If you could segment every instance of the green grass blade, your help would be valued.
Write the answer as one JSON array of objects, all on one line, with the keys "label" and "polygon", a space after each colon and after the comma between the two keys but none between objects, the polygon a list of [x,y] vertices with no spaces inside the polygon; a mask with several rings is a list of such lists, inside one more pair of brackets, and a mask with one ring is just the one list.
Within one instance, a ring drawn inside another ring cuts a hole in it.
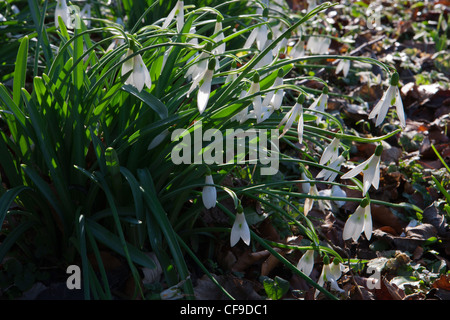
[{"label": "green grass blade", "polygon": [[15,65],[14,77],[13,86],[13,100],[16,105],[20,106],[21,94],[21,90],[25,85],[27,67],[27,63],[28,51],[29,41],[26,35],[21,41],[19,48]]}]

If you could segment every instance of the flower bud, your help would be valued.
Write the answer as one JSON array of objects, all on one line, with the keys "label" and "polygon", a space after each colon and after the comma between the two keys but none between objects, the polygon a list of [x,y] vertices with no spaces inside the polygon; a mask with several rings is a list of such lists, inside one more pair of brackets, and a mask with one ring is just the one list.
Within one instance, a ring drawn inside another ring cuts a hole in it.
[{"label": "flower bud", "polygon": [[390,83],[390,85],[394,86],[398,86],[399,78],[399,74],[396,72],[395,71],[391,78]]}]

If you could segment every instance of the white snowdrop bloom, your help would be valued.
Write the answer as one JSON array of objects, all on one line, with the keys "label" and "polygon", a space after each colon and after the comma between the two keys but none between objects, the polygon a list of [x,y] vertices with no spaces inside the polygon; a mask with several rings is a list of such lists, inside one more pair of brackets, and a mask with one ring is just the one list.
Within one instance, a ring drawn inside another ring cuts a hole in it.
[{"label": "white snowdrop bloom", "polygon": [[[269,50],[263,57],[255,66],[256,67],[253,68],[258,69],[265,67],[269,65],[273,62],[273,56],[274,58],[273,51],[271,50]],[[269,33],[267,37],[267,39],[261,51],[266,50],[272,43],[273,42],[271,33]]]},{"label": "white snowdrop bloom", "polygon": [[215,207],[217,198],[217,194],[216,187],[214,186],[208,186],[214,184],[214,182],[211,174],[209,170],[205,178],[205,185],[203,188],[202,193],[202,197],[203,203],[206,209],[209,209]]},{"label": "white snowdrop bloom", "polygon": [[[303,212],[305,216],[310,212],[313,207],[315,199],[310,197],[309,197],[305,199],[304,208],[304,212]],[[319,193],[317,188],[315,184],[311,183],[310,184],[310,189],[308,193],[309,196],[319,196]],[[319,209],[324,212],[325,208],[322,200],[318,200]]]},{"label": "white snowdrop bloom", "polygon": [[387,90],[383,95],[380,101],[376,104],[374,108],[369,115],[369,119],[376,118],[375,126],[379,126],[383,121],[387,114],[388,110],[391,106],[395,106],[400,123],[403,128],[406,126],[405,115],[402,101],[399,88],[398,87],[399,76],[396,71],[391,78],[390,84]]},{"label": "white snowdrop bloom", "polygon": [[343,232],[343,240],[353,239],[355,241],[357,241],[363,231],[368,240],[370,240],[372,233],[372,221],[370,207],[370,202],[365,198],[357,208],[353,214],[349,216],[345,224]]},{"label": "white snowdrop bloom", "polygon": [[233,72],[234,70],[235,71],[237,67],[237,65],[236,61],[233,60],[231,65],[230,72],[232,72],[234,73],[232,73],[228,74],[225,80],[225,84],[229,83],[233,81],[237,78],[237,73]]},{"label": "white snowdrop bloom", "polygon": [[[328,99],[328,88],[326,85],[323,89],[322,93],[311,105],[308,109],[311,110],[315,110],[320,112],[324,112],[327,107]],[[314,112],[317,118],[316,120],[316,124],[319,124],[323,117],[323,114]]]},{"label": "white snowdrop bloom", "polygon": [[308,11],[311,11],[318,6],[317,1],[318,0],[307,0],[308,6]]},{"label": "white snowdrop bloom", "polygon": [[[145,84],[149,88],[151,88],[151,80],[149,72],[145,64],[144,63],[140,54],[136,54],[133,58],[127,60],[122,64],[121,75],[123,76],[127,74],[128,72],[132,71],[126,80],[124,84],[130,84],[137,88],[138,91],[141,92]],[[134,54],[134,52],[132,49],[128,49],[126,57],[128,57]]]},{"label": "white snowdrop bloom", "polygon": [[340,139],[336,138],[334,138],[329,145],[325,148],[323,153],[319,162],[320,165],[324,165],[330,161],[332,162],[336,160],[339,156]]},{"label": "white snowdrop bloom", "polygon": [[[252,29],[252,30],[245,43],[243,48],[245,49],[249,49],[255,41],[257,46],[258,50],[263,50],[264,47],[267,40],[268,30],[267,25],[265,24]],[[257,14],[262,14],[264,22],[265,21],[267,21],[268,11],[267,9],[261,10],[263,9],[259,8],[257,10]]]},{"label": "white snowdrop bloom", "polygon": [[55,25],[57,29],[59,26],[58,17],[62,17],[61,18],[67,28],[72,28],[72,24],[69,7],[67,5],[66,0],[57,0],[54,17],[55,17]]},{"label": "white snowdrop bloom", "polygon": [[331,43],[331,39],[326,37],[319,37],[313,36],[308,39],[307,46],[307,50],[308,50],[313,54],[327,54]]},{"label": "white snowdrop bloom", "polygon": [[[217,35],[213,40],[217,43],[224,40],[225,39],[222,29],[223,31],[222,22],[222,18],[218,15],[215,25],[214,34],[218,34]],[[215,55],[219,55],[224,54],[226,50],[226,46],[225,41],[218,46],[213,49],[212,53]]]},{"label": "white snowdrop bloom", "polygon": [[291,127],[294,122],[297,121],[297,131],[298,135],[299,143],[302,143],[303,137],[303,109],[302,105],[305,99],[304,94],[301,94],[297,100],[296,104],[292,108],[284,117],[278,126],[279,129],[285,122],[286,124],[283,129],[283,131],[279,138],[283,137],[286,133]]},{"label": "white snowdrop bloom", "polygon": [[[333,182],[337,176],[338,172],[337,172],[330,170],[324,168],[317,174],[316,179],[320,179],[323,178],[324,180],[328,180],[329,182]],[[334,170],[339,171],[343,162],[345,161],[345,157],[341,154],[338,158],[328,164],[327,167]]]},{"label": "white snowdrop bloom", "polygon": [[[254,109],[249,112],[243,117],[241,118],[240,122],[241,124],[247,120],[251,118],[257,119],[261,117],[263,109],[261,96],[258,93],[255,97],[254,95],[252,102],[253,108]],[[260,81],[259,75],[260,74],[256,73],[253,77],[251,85],[247,93],[247,96],[253,95],[260,92],[260,85],[259,81]]]},{"label": "white snowdrop bloom", "polygon": [[302,191],[304,194],[308,194],[311,187],[311,186],[309,182],[310,180],[304,171],[301,174],[302,181],[303,180],[308,182],[303,182],[301,183]]},{"label": "white snowdrop bloom", "polygon": [[[337,185],[333,185],[331,189],[331,196],[333,197],[346,198],[346,192],[343,190]],[[339,200],[333,200],[333,202],[339,207],[343,207],[341,206],[345,205],[345,201]]]},{"label": "white snowdrop bloom", "polygon": [[[285,53],[287,50],[288,37],[284,37],[276,46],[273,51],[275,57],[278,56],[279,53]],[[284,23],[280,23],[278,27],[274,29],[274,38],[276,39],[282,36],[283,34],[286,30]]]},{"label": "white snowdrop bloom", "polygon": [[175,6],[171,11],[164,21],[162,27],[164,29],[166,29],[175,17],[176,15],[177,27],[177,31],[180,33],[182,31],[184,24],[184,1],[180,0],[178,0]]},{"label": "white snowdrop bloom", "polygon": [[297,268],[298,269],[308,276],[311,274],[314,264],[314,250],[307,250],[298,261]]},{"label": "white snowdrop bloom", "polygon": [[[336,258],[330,264],[327,256],[326,256],[322,270],[321,274],[317,282],[318,285],[323,286],[325,282],[329,282],[332,289],[341,293],[346,292],[338,286],[337,281],[341,276],[344,268],[342,264],[338,262]],[[319,292],[317,289],[315,292],[315,297],[317,297]]]},{"label": "white snowdrop bloom", "polygon": [[210,53],[212,49],[212,45],[213,44],[209,43],[205,46],[205,51],[203,51],[192,60],[196,60],[193,63],[190,67],[189,67],[185,75],[185,79],[190,77],[194,80],[198,77],[203,75],[208,65],[208,61],[210,57]]},{"label": "white snowdrop bloom", "polygon": [[374,154],[370,158],[358,165],[354,168],[342,176],[341,179],[347,179],[352,178],[362,172],[363,174],[363,195],[365,196],[369,189],[372,184],[376,189],[378,189],[380,178],[380,164],[381,154],[383,150],[382,145],[378,145]]},{"label": "white snowdrop bloom", "polygon": [[291,49],[288,55],[291,59],[295,59],[306,56],[305,55],[305,50],[304,46],[305,44],[303,40],[301,39],[299,39],[296,43]]},{"label": "white snowdrop bloom", "polygon": [[250,244],[250,230],[247,222],[244,215],[242,206],[240,204],[237,209],[237,211],[234,223],[231,230],[230,239],[230,243],[231,247],[235,246],[239,241],[241,238],[245,244],[248,245]]},{"label": "white snowdrop bloom", "polygon": [[336,68],[335,73],[338,74],[342,71],[344,77],[347,77],[348,73],[350,69],[351,63],[351,61],[346,59],[341,59],[338,64]]},{"label": "white snowdrop bloom", "polygon": [[87,28],[90,28],[91,26],[91,6],[90,4],[86,4],[83,8],[81,12],[80,11],[80,16],[83,20]]},{"label": "white snowdrop bloom", "polygon": [[199,83],[199,88],[197,96],[197,102],[199,113],[202,114],[206,108],[209,98],[211,91],[211,85],[215,67],[216,62],[214,58],[209,62],[208,67]]},{"label": "white snowdrop bloom", "polygon": [[[284,89],[280,88],[281,89],[276,89],[275,91],[271,91],[272,93],[270,104],[274,109],[275,110],[279,110],[281,106],[285,92],[284,93]],[[278,87],[283,85],[284,81],[283,76],[284,78],[284,71],[285,70],[281,69],[278,72],[277,77],[274,82],[273,87]]]}]

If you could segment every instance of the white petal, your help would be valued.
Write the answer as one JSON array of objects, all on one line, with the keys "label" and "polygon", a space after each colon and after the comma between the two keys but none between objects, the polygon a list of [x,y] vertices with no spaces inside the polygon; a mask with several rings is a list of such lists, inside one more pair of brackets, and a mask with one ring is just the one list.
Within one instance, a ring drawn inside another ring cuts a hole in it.
[{"label": "white petal", "polygon": [[306,275],[308,276],[311,274],[314,264],[314,250],[307,250],[302,256],[299,261],[296,267]]},{"label": "white petal", "polygon": [[258,32],[257,28],[253,28],[251,32],[245,43],[243,48],[245,49],[249,49],[255,40]]},{"label": "white petal", "polygon": [[300,105],[298,113],[299,114],[297,130],[299,142],[301,145],[303,138],[303,132],[304,128],[303,115],[302,107]]},{"label": "white petal", "polygon": [[184,1],[178,1],[176,7],[178,7],[177,22],[177,30],[180,34],[181,33],[184,25]]},{"label": "white petal", "polygon": [[339,154],[339,148],[340,140],[336,138],[334,138],[330,144],[325,148],[320,160],[319,164],[323,165],[329,161],[334,161],[338,158]]},{"label": "white petal", "polygon": [[372,184],[376,190],[377,188],[378,190],[380,178],[380,158],[379,156],[375,156],[373,160],[375,162],[375,166],[374,175],[372,179]]},{"label": "white petal", "polygon": [[342,179],[348,179],[354,177],[364,170],[363,169],[369,164],[369,163],[372,159],[374,155],[373,154],[370,158],[358,165],[354,168],[348,172],[344,174],[341,178]]},{"label": "white petal", "polygon": [[395,92],[396,103],[395,101],[395,103],[397,114],[398,117],[402,127],[404,128],[406,125],[405,115],[402,101],[400,93],[400,91],[397,86]]},{"label": "white petal", "polygon": [[162,26],[163,30],[164,28],[165,30],[172,21],[175,16],[175,14],[178,8],[177,9],[178,2],[172,10],[171,10],[169,14],[164,21],[163,25]]},{"label": "white petal", "polygon": [[198,109],[200,114],[202,114],[206,108],[209,99],[211,88],[211,80],[206,79],[200,87],[198,91],[197,100]]},{"label": "white petal", "polygon": [[263,50],[265,47],[265,46],[267,39],[268,30],[267,25],[263,25],[259,27],[257,27],[258,32],[257,30],[256,41],[257,47],[259,50]]},{"label": "white petal", "polygon": [[232,227],[230,238],[230,242],[231,246],[234,246],[241,238],[248,246],[250,243],[250,232],[249,227],[246,221],[245,216],[243,213],[237,213],[236,216],[235,221]]},{"label": "white petal", "polygon": [[359,237],[364,227],[364,210],[362,207],[358,206],[358,207],[355,211],[347,220],[344,227],[343,234],[343,239],[346,240],[351,238],[356,241]]},{"label": "white petal", "polygon": [[206,185],[213,184],[214,184],[214,182],[211,175],[207,175],[205,178],[205,182],[206,186],[203,187],[202,194],[202,198],[205,208],[209,209],[216,206],[217,193],[216,188],[213,186],[208,186]]},{"label": "white petal", "polygon": [[[123,76],[129,72],[133,70],[134,63],[134,59],[132,58],[127,60],[122,64],[121,73],[122,77]],[[133,54],[133,51],[130,49],[127,50],[126,58]]]},{"label": "white petal", "polygon": [[364,222],[364,232],[367,239],[370,240],[372,233],[372,220],[370,208],[370,204],[364,208],[365,213]]}]

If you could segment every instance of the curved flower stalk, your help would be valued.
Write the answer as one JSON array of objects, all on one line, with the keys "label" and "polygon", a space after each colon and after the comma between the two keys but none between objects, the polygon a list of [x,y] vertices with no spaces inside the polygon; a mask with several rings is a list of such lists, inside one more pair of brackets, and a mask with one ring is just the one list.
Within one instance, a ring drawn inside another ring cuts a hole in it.
[{"label": "curved flower stalk", "polygon": [[176,15],[177,27],[177,31],[180,33],[182,31],[184,24],[184,1],[180,0],[178,0],[175,6],[171,11],[164,21],[162,27],[164,29],[166,29],[175,17]]},{"label": "curved flower stalk", "polygon": [[383,148],[381,144],[377,146],[374,154],[370,158],[358,165],[354,168],[342,176],[341,179],[347,179],[352,178],[362,172],[363,174],[363,196],[365,196],[369,189],[372,184],[376,189],[378,189],[380,177],[380,165],[381,155]]},{"label": "curved flower stalk", "polygon": [[308,276],[310,275],[314,266],[314,250],[307,250],[298,261],[297,268],[298,269]]},{"label": "curved flower stalk", "polygon": [[70,29],[73,28],[70,13],[69,7],[67,5],[66,0],[57,0],[57,2],[54,16],[55,18],[55,25],[57,29],[59,26],[58,17],[62,17],[61,18],[64,23],[66,27]]},{"label": "curved flower stalk", "polygon": [[[124,84],[130,84],[137,88],[138,91],[141,92],[145,84],[150,90],[152,84],[150,75],[148,70],[142,59],[141,55],[137,54],[132,58],[127,60],[122,64],[121,75],[124,76],[129,72],[132,71],[126,80]],[[134,52],[132,49],[128,49],[126,57],[128,57],[134,54]]]},{"label": "curved flower stalk", "polygon": [[370,202],[366,197],[357,208],[353,214],[349,216],[345,224],[343,232],[343,240],[353,239],[355,241],[357,241],[363,231],[367,239],[370,240],[372,233],[372,222],[370,206]]},{"label": "curved flower stalk", "polygon": [[288,113],[284,117],[278,126],[279,129],[285,122],[286,124],[283,129],[283,131],[279,138],[283,137],[290,128],[295,121],[297,121],[297,130],[299,142],[301,145],[303,138],[303,109],[302,105],[305,101],[305,97],[303,92],[298,98],[296,103]]},{"label": "curved flower stalk", "polygon": [[319,37],[313,36],[308,39],[307,46],[307,50],[308,50],[313,54],[327,54],[331,43],[331,39],[326,37]]},{"label": "curved flower stalk", "polygon": [[376,117],[375,126],[379,126],[383,121],[387,114],[388,110],[391,106],[395,106],[400,123],[402,127],[406,127],[405,115],[402,101],[398,85],[399,80],[399,76],[396,71],[391,77],[390,84],[387,91],[383,95],[380,101],[376,104],[374,108],[369,115],[369,120]]},{"label": "curved flower stalk", "polygon": [[[321,274],[317,283],[322,286],[326,283],[324,282],[329,282],[332,289],[339,292],[344,293],[342,292],[346,292],[338,286],[337,281],[341,276],[344,269],[344,266],[335,258],[331,264],[327,255],[324,258],[324,263]],[[319,292],[317,289],[315,292],[315,297],[317,297]]]},{"label": "curved flower stalk", "polygon": [[350,69],[351,63],[351,61],[346,59],[341,59],[338,64],[335,71],[336,75],[340,73],[342,71],[344,77],[347,77],[348,73]]},{"label": "curved flower stalk", "polygon": [[241,238],[245,244],[248,245],[250,244],[250,230],[247,222],[244,215],[242,206],[239,204],[237,208],[237,211],[235,220],[231,230],[230,239],[230,243],[231,247],[235,246],[239,241]]},{"label": "curved flower stalk", "polygon": [[[333,182],[337,176],[338,172],[337,172],[330,170],[324,168],[317,174],[316,179],[320,179],[323,178],[323,179],[328,181],[329,182]],[[345,161],[345,157],[341,154],[338,158],[328,164],[328,167],[337,171],[339,171],[343,162]]]},{"label": "curved flower stalk", "polygon": [[339,156],[340,139],[336,138],[334,138],[330,144],[325,148],[322,154],[321,158],[319,162],[320,165],[324,165],[330,161],[332,162],[336,160]]},{"label": "curved flower stalk", "polygon": [[[322,94],[313,102],[309,108],[311,110],[322,112],[324,112],[327,107],[328,101],[328,88],[329,87],[325,86],[322,91]],[[320,123],[323,117],[323,113],[316,113],[316,124]]]},{"label": "curved flower stalk", "polygon": [[205,179],[205,184],[206,184],[203,188],[202,193],[202,197],[203,203],[206,209],[209,209],[215,207],[217,198],[217,194],[216,187],[214,186],[208,186],[214,184],[213,178],[212,177],[211,172],[208,167],[207,173]]}]

